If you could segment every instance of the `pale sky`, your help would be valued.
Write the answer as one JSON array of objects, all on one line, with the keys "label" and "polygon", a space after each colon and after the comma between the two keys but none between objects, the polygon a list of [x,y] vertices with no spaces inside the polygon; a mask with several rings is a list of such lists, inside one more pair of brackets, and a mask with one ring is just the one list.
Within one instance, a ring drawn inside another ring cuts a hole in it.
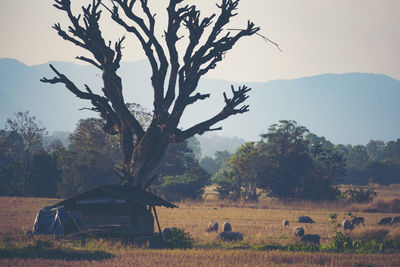
[{"label": "pale sky", "polygon": [[[249,19],[261,27],[261,33],[279,44],[284,53],[255,36],[241,41],[208,77],[237,81],[266,81],[274,79],[287,79],[324,73],[364,72],[385,74],[400,80],[400,0],[242,0],[239,6],[239,15],[234,18],[233,27],[244,27]],[[52,0],[0,0],[0,57],[15,58],[29,65],[41,64],[50,61],[74,61],[74,57],[83,54],[80,49],[61,39],[51,27],[56,22],[60,22],[66,29],[67,21],[64,13],[52,7]],[[129,41],[125,43],[124,61],[134,61],[144,59],[144,55],[132,36],[127,35]],[[103,13],[103,31],[107,38],[114,40],[123,35],[123,31],[108,19],[109,14]],[[164,6],[168,5],[168,0],[149,0],[157,14],[158,26],[160,38],[166,12]],[[188,2],[200,2],[205,14],[210,14],[215,7],[215,0],[196,1],[192,0]],[[72,0],[78,6],[92,2],[88,0]]]}]

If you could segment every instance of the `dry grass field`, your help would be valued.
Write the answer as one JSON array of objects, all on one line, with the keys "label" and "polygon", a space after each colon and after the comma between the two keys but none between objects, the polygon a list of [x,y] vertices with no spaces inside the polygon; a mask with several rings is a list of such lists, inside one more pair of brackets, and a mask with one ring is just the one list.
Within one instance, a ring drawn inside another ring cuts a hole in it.
[{"label": "dry grass field", "polygon": [[[341,203],[284,202],[269,200],[264,200],[257,203],[232,203],[213,200],[208,200],[203,202],[186,202],[176,203],[180,208],[176,209],[161,208],[157,210],[160,223],[162,228],[169,227],[183,228],[192,235],[195,245],[193,249],[183,250],[162,250],[140,249],[115,245],[103,245],[96,243],[92,246],[84,249],[93,249],[106,252],[113,257],[93,258],[83,256],[81,259],[67,260],[60,258],[49,259],[41,256],[35,259],[12,258],[0,254],[0,266],[127,266],[131,265],[140,266],[400,266],[400,253],[382,254],[356,254],[309,252],[290,252],[278,250],[270,250],[257,251],[245,248],[284,246],[300,243],[293,237],[293,227],[298,226],[304,227],[306,233],[319,234],[323,245],[331,242],[331,225],[327,216],[332,213],[337,213],[340,220],[349,207]],[[2,239],[9,238],[21,238],[26,231],[31,230],[36,213],[41,208],[59,201],[55,199],[0,197],[0,235]],[[225,246],[224,242],[216,240],[217,234],[204,231],[211,220],[218,222],[222,226],[222,222],[229,221],[232,225],[234,231],[243,232],[244,239],[235,250],[232,246]],[[376,213],[355,212],[356,215],[365,217],[366,225],[354,230],[354,235],[361,234],[369,230],[384,229],[389,231],[389,236],[396,239],[400,238],[400,225],[381,227],[376,226],[381,217],[400,216],[396,213]],[[379,200],[388,200],[400,197],[400,188],[380,187],[377,191]],[[304,224],[296,223],[297,217],[301,215],[306,215],[312,217],[316,224]],[[281,222],[285,219],[290,221],[289,227],[282,227]]]},{"label": "dry grass field", "polygon": [[302,266],[306,267],[315,266],[332,266],[339,267],[352,266],[356,267],[383,266],[400,266],[400,255],[366,255],[344,254],[321,253],[299,252],[285,252],[271,251],[267,252],[243,250],[239,251],[203,250],[164,250],[160,251],[137,249],[133,251],[118,255],[111,259],[98,261],[89,261],[85,260],[73,261],[41,259],[0,259],[0,266],[73,266],[77,267],[94,266],[114,266],[118,267],[133,266],[161,266],[178,267],[183,266],[187,267],[202,266],[294,266]]}]

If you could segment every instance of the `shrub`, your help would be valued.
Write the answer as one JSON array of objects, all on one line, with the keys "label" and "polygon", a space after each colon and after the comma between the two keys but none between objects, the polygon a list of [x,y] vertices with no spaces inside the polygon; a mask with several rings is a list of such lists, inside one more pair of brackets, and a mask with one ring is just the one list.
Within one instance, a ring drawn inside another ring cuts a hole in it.
[{"label": "shrub", "polygon": [[342,199],[349,202],[368,203],[372,201],[377,194],[374,189],[368,188],[370,189],[352,189],[350,188],[343,192],[340,197]]},{"label": "shrub", "polygon": [[204,169],[197,165],[195,165],[182,175],[172,176],[165,176],[160,179],[158,183],[154,187],[157,193],[165,198],[170,201],[179,201],[185,199],[201,199],[204,192],[204,187],[209,184],[209,176]]},{"label": "shrub", "polygon": [[191,248],[194,240],[193,239],[190,234],[190,233],[185,232],[184,229],[175,228],[171,228],[170,232],[169,230],[168,236],[164,237],[164,246],[165,248],[176,249],[182,249]]}]

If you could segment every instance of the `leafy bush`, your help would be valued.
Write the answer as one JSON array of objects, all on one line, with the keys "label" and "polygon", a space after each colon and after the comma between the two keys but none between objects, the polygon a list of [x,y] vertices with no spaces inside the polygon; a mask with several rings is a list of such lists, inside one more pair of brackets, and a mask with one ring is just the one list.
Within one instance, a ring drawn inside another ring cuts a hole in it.
[{"label": "leafy bush", "polygon": [[182,249],[191,248],[194,240],[193,239],[190,234],[190,233],[185,232],[184,229],[174,228],[169,228],[168,235],[164,235],[164,246],[165,248],[176,249]]},{"label": "leafy bush", "polygon": [[[331,222],[333,235],[331,247],[335,250],[341,250],[350,247],[352,242],[349,235],[345,233],[344,235],[340,230],[341,226],[342,225],[338,222],[338,218],[337,214],[329,214],[329,221]],[[346,214],[352,217],[354,216],[350,213]]]},{"label": "leafy bush", "polygon": [[171,176],[165,176],[160,179],[158,183],[154,187],[156,193],[161,195],[165,198],[170,201],[178,201],[184,199],[201,199],[204,192],[204,187],[209,184],[209,174],[197,164],[193,166],[187,171],[183,175]]},{"label": "leafy bush", "polygon": [[377,194],[374,189],[370,188],[368,189],[354,189],[350,188],[345,191],[341,194],[341,199],[342,199],[349,202],[368,203],[372,201],[377,195]]}]

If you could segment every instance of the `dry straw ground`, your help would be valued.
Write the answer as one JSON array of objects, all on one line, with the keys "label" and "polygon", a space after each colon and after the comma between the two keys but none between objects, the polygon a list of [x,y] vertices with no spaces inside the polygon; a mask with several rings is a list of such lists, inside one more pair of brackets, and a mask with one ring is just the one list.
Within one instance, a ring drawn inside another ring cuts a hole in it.
[{"label": "dry straw ground", "polygon": [[[205,232],[206,227],[211,220],[217,221],[221,226],[224,221],[229,221],[232,225],[234,231],[241,231],[244,235],[244,240],[242,244],[261,245],[286,245],[298,242],[293,236],[292,229],[296,226],[301,226],[305,228],[306,233],[320,234],[322,243],[330,242],[331,228],[328,218],[329,213],[337,213],[340,219],[348,207],[343,204],[299,202],[288,203],[270,200],[261,201],[255,204],[243,203],[232,203],[209,200],[204,202],[186,202],[178,203],[180,209],[158,209],[158,214],[162,228],[167,227],[173,227],[183,228],[192,235],[197,245],[195,249],[187,250],[153,250],[120,248],[111,246],[101,248],[116,256],[108,259],[87,261],[87,259],[67,261],[60,259],[46,259],[41,257],[33,259],[10,258],[0,254],[0,266],[142,266],[295,266],[400,266],[400,254],[385,254],[362,255],[352,254],[269,251],[210,249],[199,249],[203,247],[208,247],[212,244],[224,245],[215,241],[217,234]],[[32,227],[33,221],[37,211],[44,206],[52,204],[59,200],[52,199],[0,197],[0,234],[2,238],[13,236],[17,238]],[[365,216],[366,226],[355,230],[356,235],[368,230],[385,229],[389,231],[389,235],[400,236],[400,226],[377,227],[377,222],[383,217],[400,215],[395,213],[376,213],[354,212],[359,216]],[[386,201],[400,196],[399,188],[381,187],[378,190],[379,198]],[[300,224],[295,222],[299,215],[307,215],[315,219],[315,224]],[[281,222],[285,219],[290,221],[289,227],[282,227]]]}]

